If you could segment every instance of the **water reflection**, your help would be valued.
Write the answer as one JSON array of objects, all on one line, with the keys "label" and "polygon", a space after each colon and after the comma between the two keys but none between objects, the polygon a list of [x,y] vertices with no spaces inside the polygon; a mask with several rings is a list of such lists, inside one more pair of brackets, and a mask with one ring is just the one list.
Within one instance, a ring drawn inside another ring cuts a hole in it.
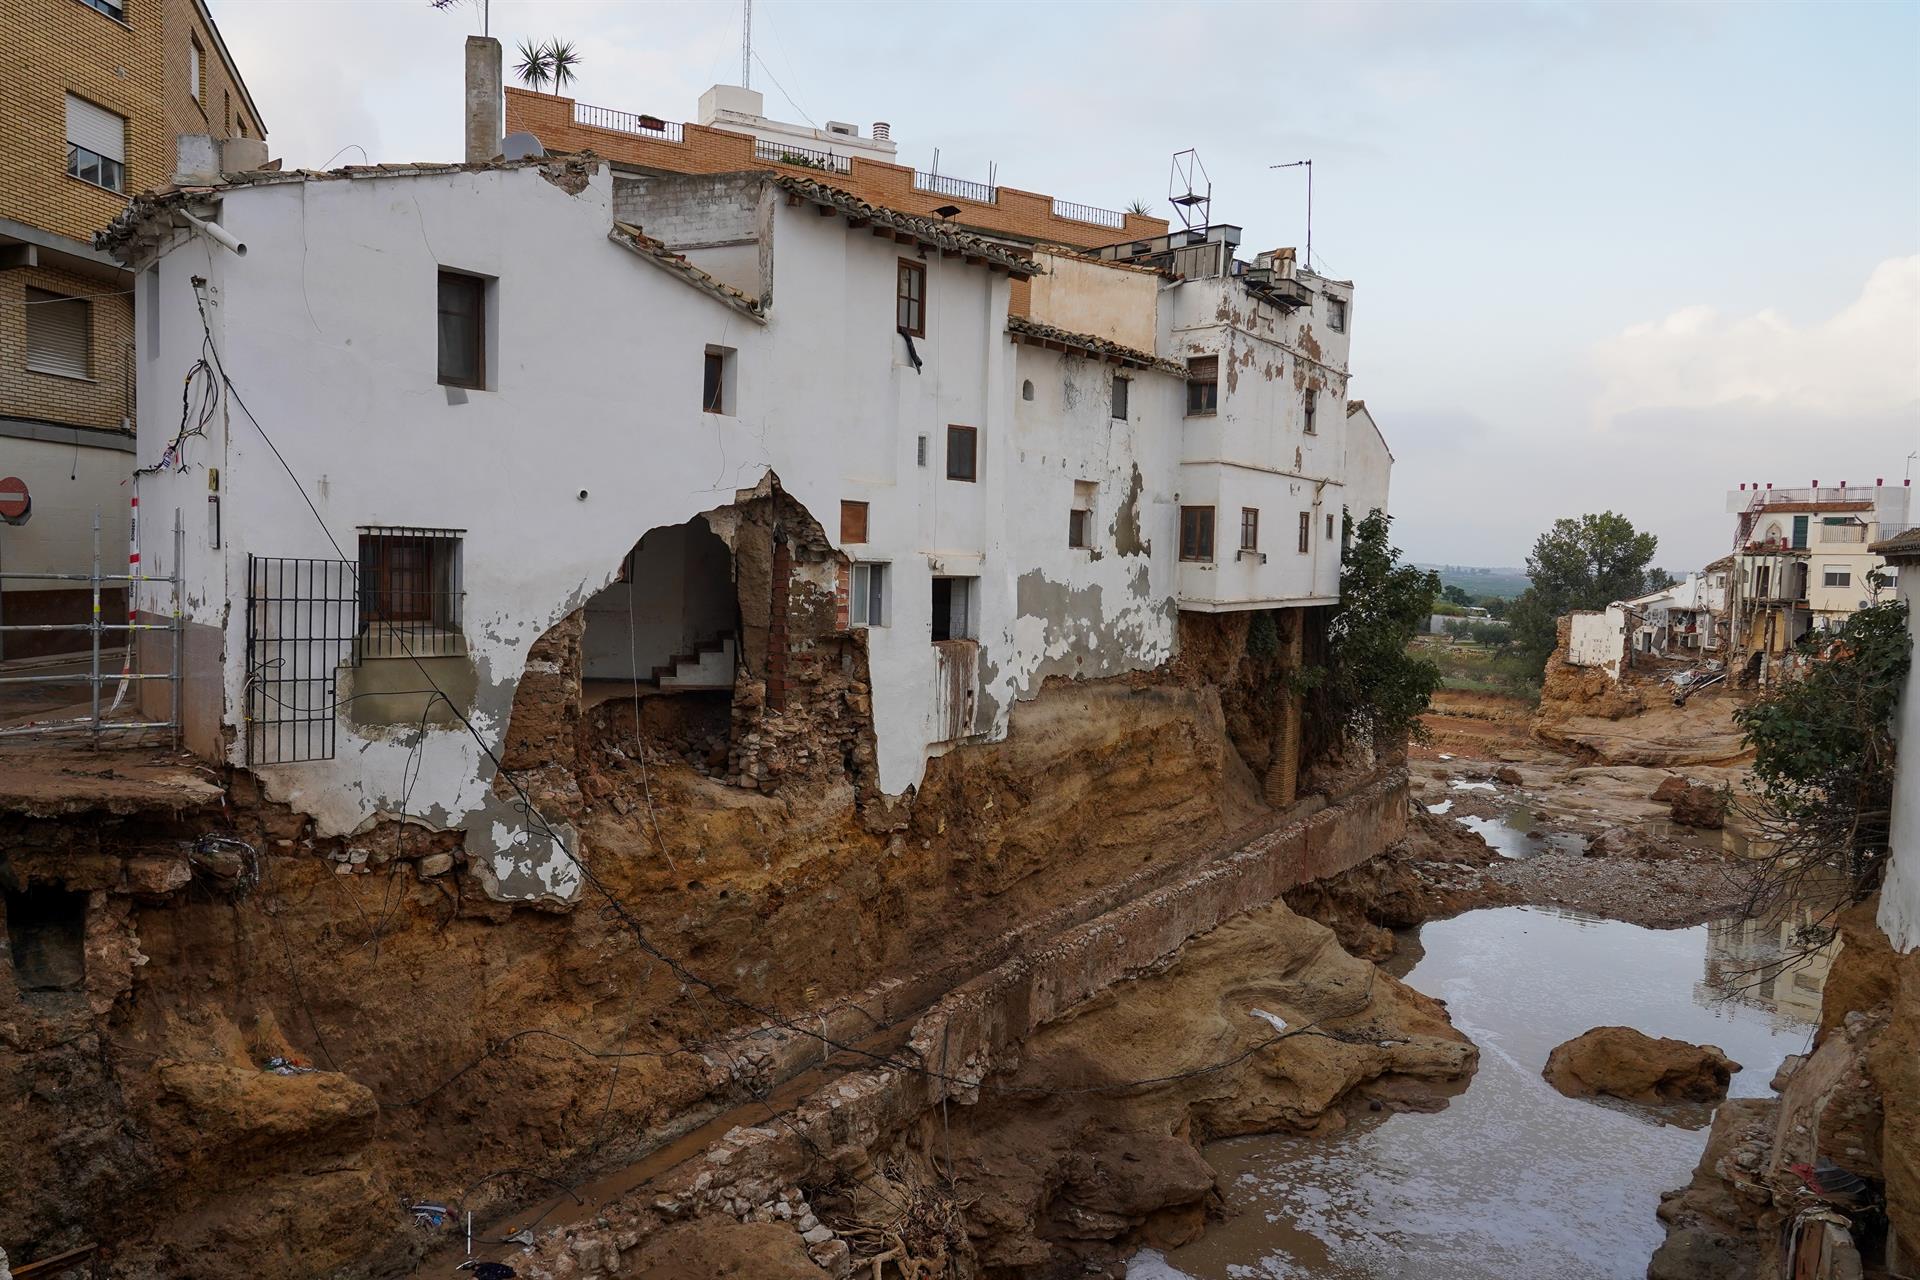
[{"label": "water reflection", "polygon": [[1526,858],[1550,851],[1580,854],[1587,848],[1587,838],[1577,833],[1545,831],[1539,828],[1532,810],[1524,806],[1516,806],[1493,818],[1462,815],[1454,819],[1476,833],[1499,855],[1512,859]]},{"label": "water reflection", "polygon": [[1646,1115],[1563,1097],[1539,1076],[1551,1048],[1596,1025],[1625,1024],[1649,1033],[1718,1045],[1745,1067],[1733,1079],[1734,1096],[1763,1095],[1781,1059],[1804,1048],[1807,1028],[1794,1006],[1728,999],[1713,979],[1766,944],[1760,936],[1734,928],[1657,931],[1561,911],[1505,907],[1429,924],[1420,933],[1425,953],[1406,978],[1410,985],[1446,1000],[1455,1024],[1481,1047],[1481,1065],[1469,1089],[1438,1114],[1369,1115],[1329,1140],[1269,1137],[1234,1140],[1208,1148],[1235,1214],[1197,1243],[1166,1257],[1150,1252],[1134,1260],[1129,1280],[1395,1280],[1445,1276],[1466,1280],[1541,1276],[1638,1280],[1663,1233],[1654,1215],[1660,1191],[1685,1183],[1704,1144],[1705,1132],[1660,1124]]},{"label": "water reflection", "polygon": [[1707,926],[1709,943],[1704,976],[1696,991],[1701,998],[1733,1000],[1773,1015],[1782,1026],[1803,1026],[1818,1019],[1823,984],[1840,945],[1823,925],[1829,911],[1820,903],[1798,902],[1781,914],[1766,918],[1716,921]]}]

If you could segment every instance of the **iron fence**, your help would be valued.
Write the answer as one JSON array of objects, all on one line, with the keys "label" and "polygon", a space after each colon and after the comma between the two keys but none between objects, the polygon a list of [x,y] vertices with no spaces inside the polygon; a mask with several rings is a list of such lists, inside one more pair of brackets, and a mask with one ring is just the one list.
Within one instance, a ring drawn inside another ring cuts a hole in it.
[{"label": "iron fence", "polygon": [[1056,199],[1052,200],[1052,214],[1057,217],[1115,229],[1124,229],[1126,220],[1124,214],[1120,212]]},{"label": "iron fence", "polygon": [[[178,746],[183,619],[181,570],[184,536],[180,511],[174,513],[172,562],[166,577],[131,571],[121,575],[101,572],[101,514],[96,508],[92,518],[92,561],[89,573],[0,571],[0,585],[10,581],[85,583],[90,593],[90,614],[87,622],[6,624],[0,611],[0,636],[24,633],[45,634],[83,632],[87,637],[84,672],[0,676],[0,686],[87,685],[89,704],[86,715],[63,716],[0,728],[0,738],[84,734],[98,749],[103,735],[167,729]],[[135,691],[136,714],[126,719],[113,718],[128,695],[150,681],[169,682],[169,708],[166,720],[147,718],[146,700]],[[134,671],[137,635],[169,632],[171,639],[167,671],[161,672]],[[166,584],[170,598],[164,605],[171,618],[165,622],[139,622],[134,594],[137,584]],[[129,597],[126,621],[104,621],[102,592],[124,586]],[[103,641],[112,633],[122,637],[124,651],[120,672],[102,670]],[[116,686],[111,701],[103,710],[104,685]]]},{"label": "iron fence", "polygon": [[756,139],[754,152],[757,159],[800,167],[847,174],[851,172],[851,158],[829,152]]},{"label": "iron fence", "polygon": [[576,124],[618,131],[675,143],[684,142],[684,126],[679,123],[665,121],[655,117],[575,102],[573,109],[573,117]]},{"label": "iron fence", "polygon": [[917,190],[952,196],[981,203],[997,203],[997,188],[990,185],[929,173],[915,171],[913,175],[913,186]]}]

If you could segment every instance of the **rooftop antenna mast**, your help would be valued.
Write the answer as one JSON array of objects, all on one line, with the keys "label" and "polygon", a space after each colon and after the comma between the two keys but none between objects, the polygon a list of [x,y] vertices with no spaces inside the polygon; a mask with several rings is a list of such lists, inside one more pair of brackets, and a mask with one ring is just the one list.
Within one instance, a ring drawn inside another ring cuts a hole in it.
[{"label": "rooftop antenna mast", "polygon": [[1211,182],[1196,150],[1191,148],[1173,155],[1170,176],[1168,198],[1189,233],[1205,234],[1210,224],[1211,198]]},{"label": "rooftop antenna mast", "polygon": [[1308,271],[1314,271],[1312,249],[1312,211],[1313,207],[1312,160],[1306,159],[1282,164],[1270,165],[1270,169],[1278,170],[1304,166],[1306,171],[1306,187],[1307,203],[1305,256]]},{"label": "rooftop antenna mast", "polygon": [[742,77],[741,84],[743,88],[751,88],[752,41],[751,36],[752,16],[752,0],[742,0]]}]

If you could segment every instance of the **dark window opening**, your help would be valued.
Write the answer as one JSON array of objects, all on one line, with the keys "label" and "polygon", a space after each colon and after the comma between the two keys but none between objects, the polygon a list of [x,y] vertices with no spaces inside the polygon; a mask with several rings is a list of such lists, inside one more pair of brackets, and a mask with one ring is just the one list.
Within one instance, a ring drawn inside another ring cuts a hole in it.
[{"label": "dark window opening", "polygon": [[1303,403],[1304,411],[1304,434],[1316,434],[1317,391],[1313,389],[1307,389],[1304,393]]},{"label": "dark window opening", "polygon": [[86,894],[44,886],[33,886],[21,892],[7,891],[4,896],[7,932],[16,988],[22,992],[76,990],[83,986],[85,974],[84,957]]},{"label": "dark window opening", "polygon": [[438,275],[438,382],[444,385],[484,390],[486,384],[486,279],[442,269]]},{"label": "dark window opening", "polygon": [[1111,417],[1116,420],[1127,420],[1129,416],[1129,401],[1130,379],[1124,376],[1116,375],[1113,379]]},{"label": "dark window opening", "polygon": [[1332,513],[1328,513],[1325,518],[1326,522],[1326,537],[1330,541],[1335,537],[1334,521],[1334,517]]},{"label": "dark window opening", "polygon": [[933,577],[931,581],[931,639],[935,642],[976,639],[977,634],[977,577]]},{"label": "dark window opening", "polygon": [[1311,527],[1311,513],[1303,511],[1299,515],[1297,550],[1301,553],[1308,553],[1310,549]]},{"label": "dark window opening", "polygon": [[459,654],[461,600],[458,553],[460,531],[385,527],[361,530],[359,541],[360,642],[362,656],[402,657]]},{"label": "dark window opening", "polygon": [[706,352],[704,359],[703,409],[711,414],[722,412],[723,403],[722,394],[722,378],[724,366],[724,357],[714,352]]},{"label": "dark window opening", "polygon": [[1240,537],[1239,549],[1247,551],[1258,550],[1258,509],[1243,508],[1241,514]]},{"label": "dark window opening", "polygon": [[1210,506],[1188,506],[1181,509],[1180,558],[1185,561],[1211,562],[1214,557],[1214,535],[1215,509]]},{"label": "dark window opening", "polygon": [[1072,509],[1069,514],[1069,548],[1084,549],[1090,545],[1088,532],[1090,512],[1082,509]]},{"label": "dark window opening", "polygon": [[1033,401],[1035,398],[1035,388],[1031,379],[1023,381],[1022,388],[1022,398],[1026,401]]},{"label": "dark window opening", "polygon": [[1345,300],[1337,298],[1328,297],[1328,318],[1329,328],[1336,332],[1345,332],[1347,319],[1347,304]]},{"label": "dark window opening", "polygon": [[925,289],[926,273],[924,264],[900,258],[898,264],[896,310],[896,328],[917,338],[925,335]]},{"label": "dark window opening", "polygon": [[947,478],[971,482],[977,480],[977,429],[968,426],[950,425],[947,434]]},{"label": "dark window opening", "polygon": [[1201,416],[1215,413],[1217,409],[1218,371],[1218,356],[1205,356],[1188,359],[1187,405],[1186,412],[1188,416]]}]

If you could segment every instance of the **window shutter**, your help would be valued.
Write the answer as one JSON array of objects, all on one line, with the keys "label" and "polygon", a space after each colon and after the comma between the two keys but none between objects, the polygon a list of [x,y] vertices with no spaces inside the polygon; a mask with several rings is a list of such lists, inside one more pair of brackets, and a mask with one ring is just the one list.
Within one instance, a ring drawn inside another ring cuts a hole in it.
[{"label": "window shutter", "polygon": [[123,117],[70,94],[66,97],[67,117],[67,141],[122,164],[125,160],[125,121]]},{"label": "window shutter", "polygon": [[25,291],[27,304],[27,367],[32,371],[82,379],[89,377],[89,328],[88,303],[83,300],[67,298],[38,289],[29,288]]}]

